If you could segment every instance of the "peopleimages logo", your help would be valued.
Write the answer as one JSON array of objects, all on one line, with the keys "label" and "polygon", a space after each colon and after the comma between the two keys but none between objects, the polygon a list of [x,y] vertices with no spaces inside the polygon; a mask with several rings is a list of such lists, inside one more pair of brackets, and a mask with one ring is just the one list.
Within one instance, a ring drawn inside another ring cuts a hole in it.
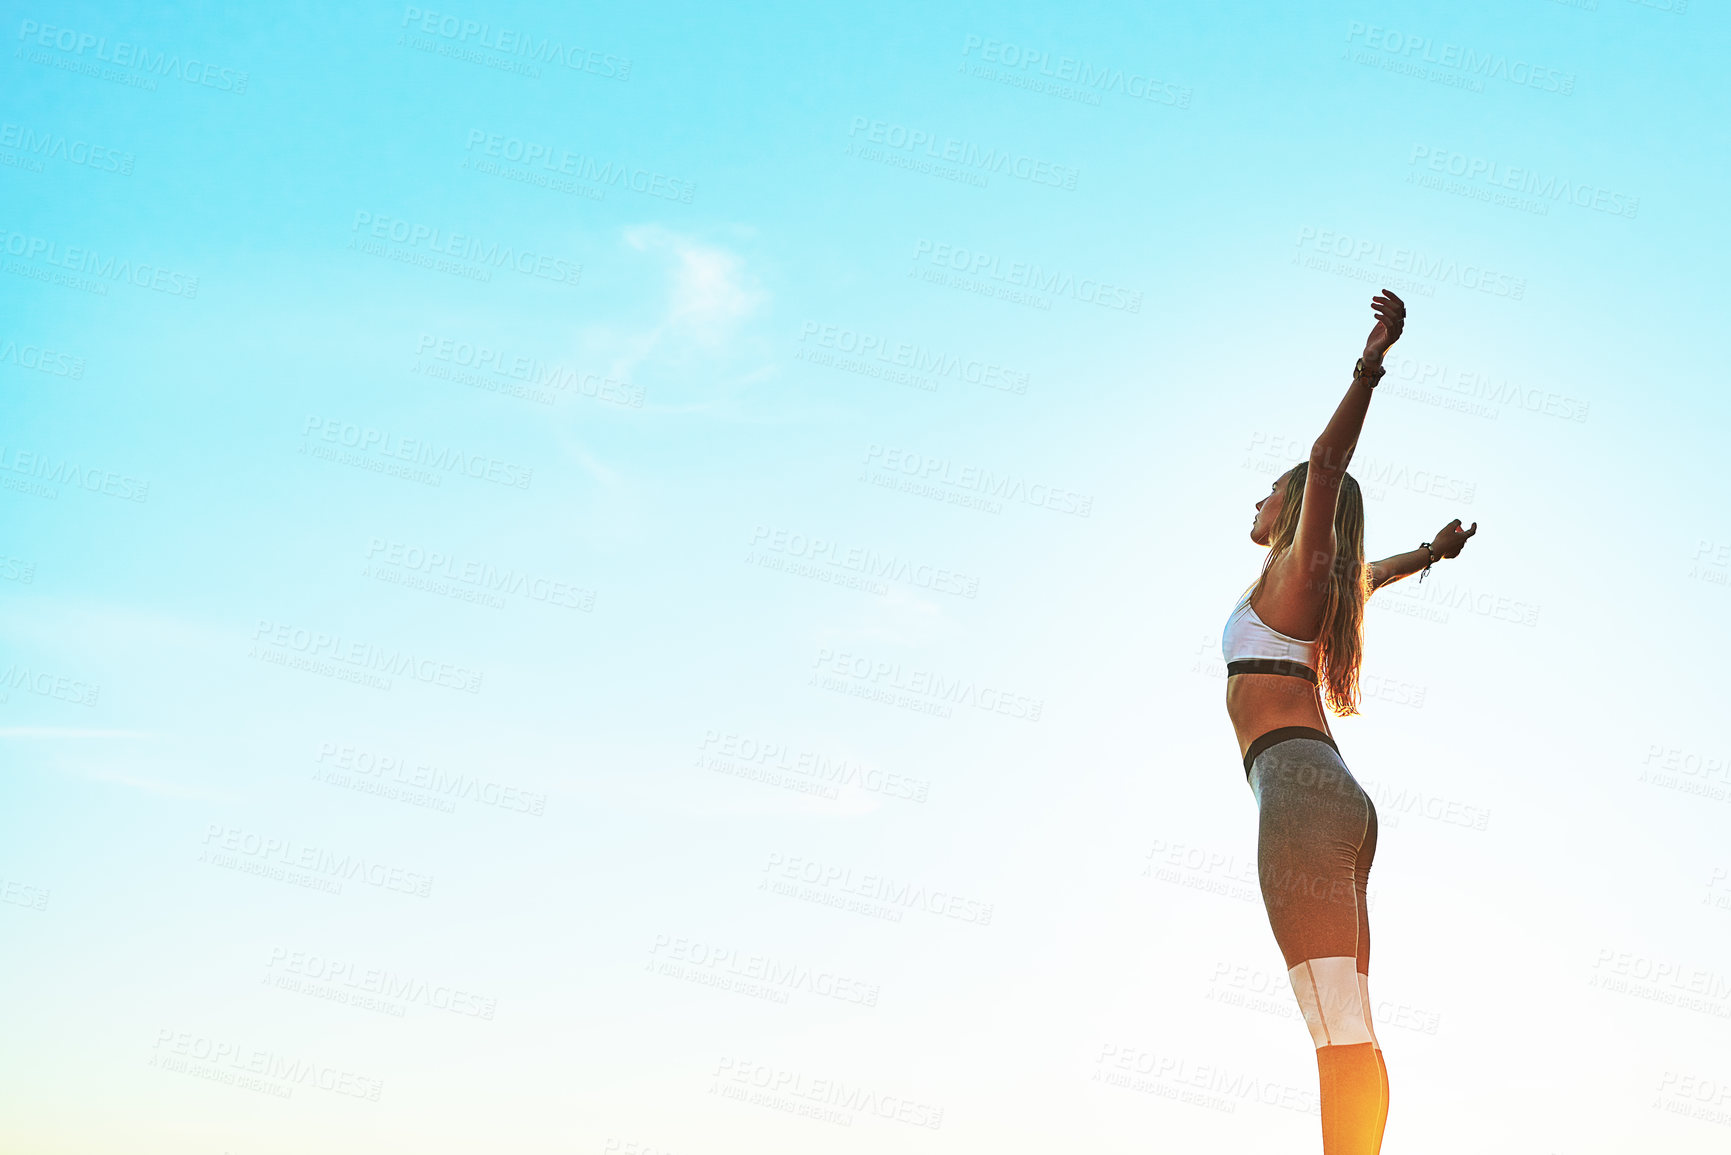
[{"label": "peopleimages logo", "polygon": [[964,678],[951,677],[926,669],[905,669],[902,664],[825,648],[820,648],[812,667],[817,673],[813,676],[832,675],[831,681],[843,683],[849,679],[884,692],[901,691],[940,703],[968,707],[1038,723],[1043,713],[1044,700]]},{"label": "peopleimages logo", "polygon": [[934,161],[947,162],[984,173],[993,173],[1070,190],[1075,189],[1079,173],[1075,167],[1058,164],[1007,149],[982,146],[970,141],[942,135],[927,129],[855,115],[850,122],[849,137]]},{"label": "peopleimages logo", "polygon": [[644,388],[609,376],[542,361],[536,358],[480,343],[422,333],[417,343],[416,356],[446,363],[458,369],[469,369],[511,379],[539,389],[579,395],[625,407],[642,408],[645,396]]},{"label": "peopleimages logo", "polygon": [[446,446],[441,446],[419,438],[406,438],[392,432],[309,414],[302,430],[305,443],[315,443],[314,439],[357,452],[449,472],[457,472],[474,479],[521,489],[528,489],[533,479],[533,468]]},{"label": "peopleimages logo", "polygon": [[941,457],[874,443],[867,448],[864,464],[893,476],[898,474],[922,482],[977,494],[984,498],[1017,502],[1084,517],[1090,516],[1094,497],[1059,486],[1038,482]]},{"label": "peopleimages logo", "polygon": [[438,1010],[489,1021],[495,1019],[497,999],[430,982],[422,978],[378,967],[368,967],[350,960],[274,946],[265,969],[280,978],[289,976],[339,991],[344,994],[373,995],[399,1003],[417,1003]]},{"label": "peopleimages logo", "polygon": [[[373,887],[422,897],[429,896],[434,881],[432,876],[350,853],[342,854],[323,848],[216,823],[208,823],[203,843],[207,850],[242,856],[287,869],[299,870],[331,880],[357,881]],[[226,865],[220,858],[211,858],[217,865]]]},{"label": "peopleimages logo", "polygon": [[[983,387],[1019,395],[1027,394],[1031,376],[1029,372],[1010,368],[1001,363],[976,357],[965,358],[949,352],[916,343],[837,325],[808,320],[802,324],[800,339],[801,345],[809,345],[858,358],[861,363],[873,361],[933,377],[948,377]],[[827,364],[833,361],[803,350],[795,356]],[[915,377],[923,389],[926,376]],[[835,367],[847,368],[846,361],[835,363]]]},{"label": "peopleimages logo", "polygon": [[1469,182],[1477,182],[1555,202],[1566,201],[1574,205],[1615,216],[1635,218],[1639,205],[1639,198],[1611,191],[1599,186],[1541,173],[1530,167],[1508,165],[1493,159],[1468,155],[1442,147],[1414,144],[1408,164]]},{"label": "peopleimages logo", "polygon": [[138,263],[84,246],[66,245],[51,239],[0,228],[0,248],[6,255],[42,263],[109,282],[125,282],[138,287],[186,298],[196,298],[199,286],[199,277],[143,262]]},{"label": "peopleimages logo", "polygon": [[1374,266],[1385,273],[1405,274],[1413,284],[1433,289],[1436,283],[1451,283],[1463,288],[1513,300],[1522,300],[1527,286],[1526,278],[1445,257],[1428,255],[1414,248],[1390,246],[1381,241],[1350,235],[1333,230],[1302,226],[1295,245],[1302,251],[1308,250],[1318,256],[1339,258],[1356,266]]},{"label": "peopleimages logo", "polygon": [[[341,635],[307,629],[259,618],[253,636],[253,656],[278,664],[310,664],[315,672],[324,672],[321,666],[337,663],[350,668],[351,673],[366,675],[406,676],[424,683],[477,694],[481,691],[483,672],[421,656],[412,652],[362,641],[345,639]],[[291,663],[284,659],[297,656],[303,663]],[[382,688],[390,688],[386,680]]]},{"label": "peopleimages logo", "polygon": [[1090,93],[1113,92],[1134,99],[1186,108],[1191,104],[1192,92],[1187,86],[1156,78],[1150,75],[1108,66],[1098,66],[1079,58],[1024,47],[972,34],[965,36],[962,56],[1072,85]]},{"label": "peopleimages logo", "polygon": [[522,30],[495,26],[487,22],[406,5],[399,27],[443,39],[454,46],[486,50],[540,64],[557,66],[621,81],[629,80],[631,60]]},{"label": "peopleimages logo", "polygon": [[855,1113],[933,1130],[941,1128],[945,1108],[832,1077],[815,1077],[806,1073],[761,1063],[744,1057],[723,1055],[711,1075],[711,1092],[821,1121],[851,1125]]},{"label": "peopleimages logo", "polygon": [[[124,500],[142,503],[148,499],[149,482],[104,469],[87,466],[67,458],[0,445],[0,473],[14,473],[53,485],[63,485]],[[53,496],[56,491],[49,491],[45,496]]]},{"label": "peopleimages logo", "polygon": [[468,132],[465,149],[472,154],[478,151],[486,157],[605,186],[627,187],[641,194],[682,203],[691,203],[695,192],[694,183],[662,173],[598,158],[553,144],[526,140],[480,129],[473,129]]},{"label": "peopleimages logo", "polygon": [[924,590],[972,598],[977,595],[979,580],[977,576],[926,563],[914,562],[897,554],[885,555],[868,547],[848,546],[833,539],[757,524],[749,542],[754,550],[764,550],[875,578],[900,582]]},{"label": "peopleimages logo", "polygon": [[60,160],[73,165],[128,176],[133,172],[134,155],[79,138],[9,122],[0,123],[0,147],[17,150],[32,157]]},{"label": "peopleimages logo", "polygon": [[51,672],[31,669],[15,662],[0,673],[0,704],[9,701],[11,692],[21,691],[89,707],[96,706],[101,686]]},{"label": "peopleimages logo", "polygon": [[25,19],[21,21],[17,39],[29,46],[51,49],[81,60],[91,60],[147,74],[141,80],[156,77],[173,77],[190,84],[238,94],[246,93],[249,73],[204,62],[165,51],[153,51],[145,46],[120,40],[111,45],[106,37]]},{"label": "peopleimages logo", "polygon": [[916,266],[940,274],[934,283],[943,283],[941,274],[951,273],[1036,293],[1070,297],[1080,302],[1138,314],[1144,297],[1142,292],[1057,270],[1048,270],[1029,262],[1005,261],[996,255],[921,238],[916,243],[913,259]]},{"label": "peopleimages logo", "polygon": [[33,344],[22,344],[11,338],[0,338],[0,365],[10,364],[50,375],[75,379],[82,378],[86,365],[84,357]]},{"label": "peopleimages logo", "polygon": [[159,1030],[148,1065],[163,1070],[192,1075],[209,1081],[230,1084],[284,1098],[291,1097],[295,1088],[302,1086],[377,1103],[382,1095],[382,1080],[289,1054],[165,1028]]},{"label": "peopleimages logo", "polygon": [[350,232],[377,241],[389,241],[412,250],[423,249],[428,252],[497,269],[505,269],[557,283],[577,285],[581,274],[582,265],[564,258],[483,240],[475,236],[357,209]]},{"label": "peopleimages logo", "polygon": [[510,568],[502,568],[478,559],[462,559],[451,553],[375,536],[370,539],[365,555],[371,566],[388,566],[442,581],[453,582],[487,594],[513,594],[538,603],[587,612],[593,610],[595,590]]},{"label": "peopleimages logo", "polygon": [[1445,41],[1440,43],[1428,37],[1351,20],[1348,32],[1348,43],[1380,51],[1386,60],[1431,65],[1452,70],[1475,80],[1495,79],[1562,95],[1571,95],[1576,75],[1493,51],[1482,51]]}]

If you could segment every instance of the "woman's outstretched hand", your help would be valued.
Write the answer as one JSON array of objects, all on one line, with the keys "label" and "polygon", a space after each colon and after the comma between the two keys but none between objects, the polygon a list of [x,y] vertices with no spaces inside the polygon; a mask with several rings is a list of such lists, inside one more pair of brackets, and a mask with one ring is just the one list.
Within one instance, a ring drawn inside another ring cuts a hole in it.
[{"label": "woman's outstretched hand", "polygon": [[1383,290],[1382,294],[1373,298],[1372,305],[1378,319],[1366,341],[1365,356],[1373,360],[1380,360],[1383,355],[1399,338],[1403,330],[1406,314],[1404,302],[1392,291]]},{"label": "woman's outstretched hand", "polygon": [[1477,525],[1475,521],[1469,529],[1461,531],[1461,520],[1457,518],[1441,529],[1432,541],[1432,548],[1439,558],[1451,559],[1458,556],[1467,540],[1476,533]]}]

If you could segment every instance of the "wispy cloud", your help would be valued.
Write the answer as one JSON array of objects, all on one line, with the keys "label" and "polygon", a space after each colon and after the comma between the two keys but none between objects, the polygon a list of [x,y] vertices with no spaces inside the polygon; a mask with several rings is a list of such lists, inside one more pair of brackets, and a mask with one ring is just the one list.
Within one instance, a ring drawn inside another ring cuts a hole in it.
[{"label": "wispy cloud", "polygon": [[[731,408],[737,395],[745,388],[774,376],[776,365],[760,341],[751,336],[751,324],[764,310],[771,297],[752,273],[744,256],[726,247],[653,223],[625,227],[620,235],[625,246],[645,258],[636,263],[658,269],[658,300],[650,321],[633,324],[609,320],[586,325],[578,332],[582,359],[601,360],[611,376],[645,387],[649,396],[643,411],[660,414],[713,413]],[[586,473],[608,490],[620,487],[622,473],[595,454],[586,428],[560,431],[560,445]]]},{"label": "wispy cloud", "polygon": [[658,342],[673,338],[692,341],[705,350],[716,351],[724,347],[740,327],[768,298],[747,271],[744,259],[728,249],[698,241],[658,225],[628,227],[625,231],[625,241],[640,252],[662,252],[673,256],[667,313],[653,333]]},{"label": "wispy cloud", "polygon": [[[702,380],[713,383],[750,375],[738,368],[739,342],[747,326],[763,309],[770,297],[749,270],[746,259],[731,249],[653,224],[625,227],[622,236],[627,247],[662,265],[665,274],[656,318],[646,326],[627,327],[605,323],[586,327],[580,336],[588,350],[608,359],[610,373],[622,379],[637,381],[657,368],[674,368],[687,377],[695,366],[703,370]],[[705,409],[713,399],[687,399],[671,404],[651,385],[651,409]]]}]

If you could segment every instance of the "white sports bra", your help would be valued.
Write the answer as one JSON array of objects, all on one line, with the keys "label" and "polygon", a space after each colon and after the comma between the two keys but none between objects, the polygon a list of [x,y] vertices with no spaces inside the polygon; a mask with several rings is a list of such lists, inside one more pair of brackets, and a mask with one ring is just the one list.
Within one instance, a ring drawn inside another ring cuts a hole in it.
[{"label": "white sports bra", "polygon": [[1313,683],[1317,681],[1315,656],[1318,646],[1318,640],[1306,641],[1290,637],[1269,627],[1250,606],[1250,595],[1254,585],[1247,590],[1228,618],[1223,635],[1223,650],[1228,676],[1245,673],[1260,673],[1302,677]]}]

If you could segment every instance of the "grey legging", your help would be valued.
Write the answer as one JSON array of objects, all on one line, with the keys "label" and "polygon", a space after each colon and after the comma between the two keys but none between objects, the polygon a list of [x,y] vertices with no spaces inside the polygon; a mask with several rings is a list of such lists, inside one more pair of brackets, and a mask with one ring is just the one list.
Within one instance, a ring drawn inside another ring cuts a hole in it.
[{"label": "grey legging", "polygon": [[1387,1071],[1371,1022],[1368,980],[1370,938],[1365,893],[1377,839],[1377,818],[1373,802],[1349,772],[1332,741],[1320,731],[1290,726],[1257,739],[1246,756],[1248,779],[1259,810],[1258,875],[1269,921],[1317,1051],[1325,1155],[1372,1155],[1379,1150],[1387,1111]]}]

